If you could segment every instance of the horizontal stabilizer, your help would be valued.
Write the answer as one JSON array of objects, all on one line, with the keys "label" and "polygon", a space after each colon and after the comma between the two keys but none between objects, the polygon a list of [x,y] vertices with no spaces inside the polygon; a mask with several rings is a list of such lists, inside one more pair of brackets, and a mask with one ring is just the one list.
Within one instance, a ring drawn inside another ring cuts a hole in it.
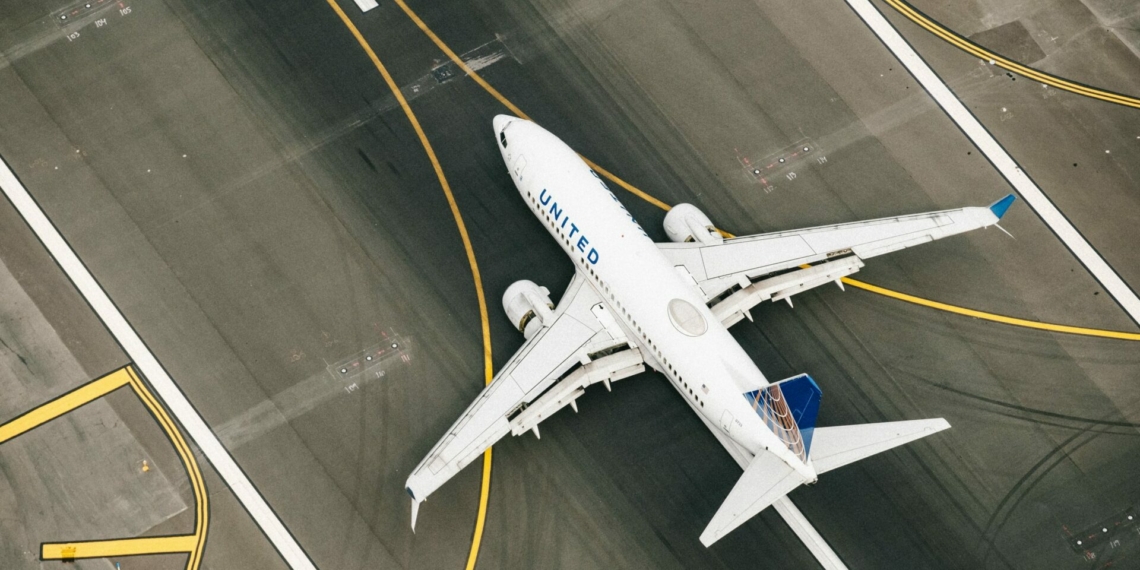
[{"label": "horizontal stabilizer", "polygon": [[814,430],[811,457],[812,463],[817,473],[823,473],[949,428],[950,424],[944,419],[917,420],[818,428]]},{"label": "horizontal stabilizer", "polygon": [[745,469],[744,473],[701,535],[700,539],[706,548],[739,526],[806,481],[803,476],[798,473],[783,460],[771,453],[763,452],[756,456]]}]

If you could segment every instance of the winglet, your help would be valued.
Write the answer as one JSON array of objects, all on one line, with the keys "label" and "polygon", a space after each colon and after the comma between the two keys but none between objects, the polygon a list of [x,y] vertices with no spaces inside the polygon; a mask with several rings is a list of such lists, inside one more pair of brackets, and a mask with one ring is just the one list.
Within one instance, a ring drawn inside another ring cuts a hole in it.
[{"label": "winglet", "polygon": [[414,534],[415,531],[415,527],[419,509],[420,501],[416,501],[413,497],[412,503],[411,516],[411,527]]},{"label": "winglet", "polygon": [[1011,193],[990,205],[989,208],[994,215],[999,219],[1001,219],[1016,199],[1015,195]]}]

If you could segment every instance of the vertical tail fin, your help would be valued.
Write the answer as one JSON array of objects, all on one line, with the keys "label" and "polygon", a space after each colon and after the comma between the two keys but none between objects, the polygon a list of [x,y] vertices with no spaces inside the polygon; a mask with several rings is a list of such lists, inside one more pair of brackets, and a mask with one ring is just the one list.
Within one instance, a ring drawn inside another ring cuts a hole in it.
[{"label": "vertical tail fin", "polygon": [[[822,392],[812,378],[805,373],[744,394],[752,408],[789,449],[806,464],[810,453],[812,464],[809,469],[815,473],[823,473],[951,427],[944,419],[920,420],[819,428],[815,427]],[[802,472],[773,453],[765,451],[756,454],[699,539],[707,547],[800,485],[810,481]],[[814,439],[816,448],[811,454]]]},{"label": "vertical tail fin", "polygon": [[802,374],[744,394],[749,403],[769,428],[783,441],[785,445],[805,463],[809,455],[822,393],[815,381],[807,374]]}]

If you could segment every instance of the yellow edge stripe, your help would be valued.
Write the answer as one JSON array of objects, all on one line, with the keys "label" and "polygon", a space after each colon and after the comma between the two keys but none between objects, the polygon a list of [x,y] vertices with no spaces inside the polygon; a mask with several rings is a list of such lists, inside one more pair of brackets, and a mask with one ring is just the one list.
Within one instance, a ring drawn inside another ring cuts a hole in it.
[{"label": "yellow edge stripe", "polygon": [[131,365],[124,369],[129,373],[132,388],[136,394],[154,415],[179,455],[188,476],[195,499],[196,516],[195,521],[195,531],[193,535],[196,539],[187,561],[187,570],[196,570],[200,565],[208,530],[209,508],[209,499],[200,469],[193,454],[177,426],[137,374]]},{"label": "yellow edge stripe", "polygon": [[1140,333],[1133,333],[1080,327],[1038,322],[965,308],[930,300],[902,293],[857,280],[845,277],[841,280],[846,284],[871,292],[915,304],[965,316],[1021,327],[1061,333],[1135,341],[1140,341]]},{"label": "yellow edge stripe", "polygon": [[[493,378],[492,352],[488,313],[480,273],[473,248],[459,208],[436,155],[418,120],[399,88],[369,44],[335,0],[326,0],[365,51],[395,97],[415,131],[432,165],[446,197],[461,237],[472,273],[480,311],[483,345],[485,385],[489,385]],[[484,529],[487,509],[492,461],[492,449],[488,448],[484,455],[481,490],[474,534],[466,568],[470,570],[475,567]],[[465,71],[472,71],[448,49],[448,55],[459,62]],[[486,89],[497,94],[491,86],[479,78],[480,84]],[[525,117],[519,109],[510,106],[521,117]],[[427,29],[420,21],[421,29]]]},{"label": "yellow edge stripe", "polygon": [[993,61],[998,66],[1026,77],[1060,89],[1084,96],[1124,106],[1140,108],[1140,99],[1133,97],[1079,84],[1063,78],[1025,66],[995,53],[942,26],[902,0],[883,0],[901,14],[913,22],[962,50],[982,59]]},{"label": "yellow edge stripe", "polygon": [[1086,86],[1043,72],[1028,67],[990,51],[935,22],[911,6],[899,0],[884,0],[903,15],[917,24],[959,48],[980,58],[992,60],[999,66],[1038,81],[1069,91],[1123,105],[1140,106],[1140,100],[1123,95],[1109,92]]},{"label": "yellow edge stripe", "polygon": [[185,535],[183,536],[134,538],[97,541],[61,543],[44,543],[41,548],[41,560],[81,559],[152,554],[164,554],[190,552],[196,547],[198,535]]},{"label": "yellow edge stripe", "polygon": [[[964,308],[929,300],[884,288],[850,278],[844,278],[844,282],[861,289],[904,301],[957,314],[979,318],[1010,325],[1062,333],[1136,341],[1140,339],[1140,334],[1046,323],[1037,322]],[[408,17],[458,66],[497,100],[521,118],[530,119],[525,113],[490,85],[477,73],[465,64],[407,5],[403,0],[395,0]],[[670,210],[670,206],[615,176],[584,157],[589,166],[600,174],[639,197],[664,210]],[[986,53],[985,57],[999,61],[1000,56],[978,49]],[[734,237],[730,233],[719,230],[727,238]],[[885,0],[893,5],[900,0]],[[1000,60],[1012,65],[1017,65],[1002,58]],[[1024,67],[1029,72],[1037,73]],[[1139,104],[1140,100],[1134,100]]]},{"label": "yellow edge stripe", "polygon": [[130,378],[122,369],[86,384],[75,390],[42,405],[0,426],[0,443],[5,442],[103,396],[127,384]]},{"label": "yellow edge stripe", "polygon": [[164,431],[180,455],[190,478],[195,497],[196,513],[195,534],[175,537],[154,537],[59,543],[44,543],[41,548],[41,560],[53,560],[67,558],[94,558],[143,554],[158,554],[178,552],[189,552],[187,569],[192,570],[198,568],[206,533],[208,516],[208,501],[200,472],[193,456],[177,428],[137,376],[132,367],[127,366],[88,383],[75,390],[38,407],[11,421],[0,426],[0,444],[129,384],[136,394],[155,415]]}]

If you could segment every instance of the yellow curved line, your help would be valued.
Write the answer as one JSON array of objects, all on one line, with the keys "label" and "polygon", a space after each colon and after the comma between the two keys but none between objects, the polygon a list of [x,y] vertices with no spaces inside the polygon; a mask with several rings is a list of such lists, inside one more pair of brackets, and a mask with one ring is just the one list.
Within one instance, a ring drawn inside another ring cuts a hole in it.
[{"label": "yellow curved line", "polygon": [[[372,48],[335,0],[326,0],[365,51],[395,97],[415,131],[431,163],[446,197],[461,237],[473,277],[479,306],[483,341],[485,385],[489,385],[493,378],[492,352],[488,313],[480,273],[473,248],[459,208],[437,157],[417,118],[395,82]],[[492,459],[492,448],[488,448],[484,454],[481,491],[474,534],[466,568],[472,570],[476,563],[484,529],[488,502]],[[494,89],[482,82],[485,88]]]},{"label": "yellow curved line", "polygon": [[1133,97],[1085,85],[1025,66],[995,53],[971,41],[933,20],[903,0],[883,0],[889,5],[909,20],[958,48],[984,60],[990,61],[1007,70],[1048,85],[1080,95],[1128,107],[1140,108],[1140,99]]},{"label": "yellow curved line", "polygon": [[143,403],[154,415],[179,454],[191,482],[192,491],[195,497],[196,509],[194,543],[187,560],[187,570],[197,570],[201,562],[208,528],[209,510],[209,501],[201,471],[193,454],[182,435],[180,430],[139,377],[132,366],[127,366],[126,370],[129,374],[131,387]]},{"label": "yellow curved line", "polygon": [[[965,308],[938,302],[895,291],[850,278],[843,278],[844,282],[863,290],[919,305],[944,311],[1010,325],[1062,333],[1135,341],[1140,340],[1140,334],[1038,322]],[[518,117],[531,120],[526,114],[500,93],[472,69],[433,32],[403,0],[394,0],[406,14],[436,46],[480,86]],[[626,182],[582,156],[591,168],[628,191],[667,212],[671,206]],[[1010,65],[1041,76],[1055,83],[1066,81],[1018,65],[983,49],[986,58]],[[1140,100],[1091,89],[1106,96],[1124,97],[1140,106]],[[734,237],[729,233],[720,230],[725,237]],[[893,5],[900,0],[884,0]],[[1126,105],[1133,105],[1129,102],[1114,101]],[[1067,81],[1073,88],[1080,87]]]},{"label": "yellow curved line", "polygon": [[1140,333],[1134,333],[1072,326],[1038,322],[979,311],[926,299],[902,293],[857,280],[845,277],[841,281],[857,288],[914,304],[952,313],[1009,325],[1053,332],[1134,341],[1140,341]]},{"label": "yellow curved line", "polygon": [[[512,112],[515,116],[527,120],[532,120],[528,115],[499,92],[471,68],[434,33],[403,0],[394,0],[404,12],[435,45],[448,56],[450,60],[458,66],[481,87]],[[667,211],[672,207],[609,172],[582,155],[581,158],[593,169],[628,191],[648,202]]]},{"label": "yellow curved line", "polygon": [[128,365],[56,398],[0,426],[0,444],[104,396],[128,384],[153,415],[180,456],[192,486],[195,499],[195,533],[187,535],[129,538],[57,543],[47,542],[41,544],[40,556],[41,560],[69,560],[147,554],[188,553],[187,570],[196,570],[200,563],[208,526],[208,499],[201,473],[194,457],[177,427],[138,377],[132,366]]}]

